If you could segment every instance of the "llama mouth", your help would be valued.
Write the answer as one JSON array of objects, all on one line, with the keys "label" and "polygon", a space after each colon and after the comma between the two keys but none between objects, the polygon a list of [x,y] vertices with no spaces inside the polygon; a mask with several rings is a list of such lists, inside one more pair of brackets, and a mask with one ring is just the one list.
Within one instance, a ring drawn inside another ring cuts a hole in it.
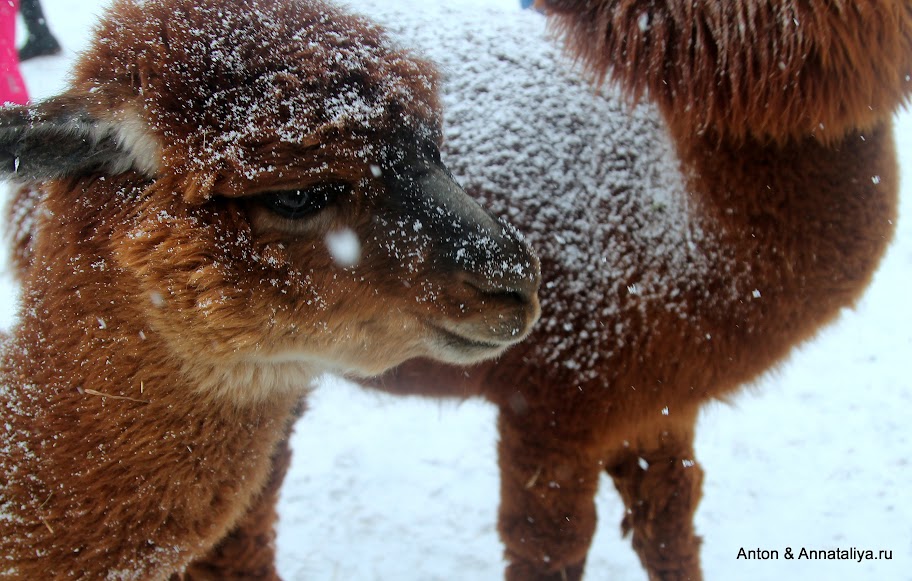
[{"label": "llama mouth", "polygon": [[430,325],[437,334],[438,346],[449,353],[456,352],[462,357],[478,357],[483,358],[492,357],[498,354],[515,343],[514,341],[501,341],[490,339],[480,339],[467,336],[442,326]]}]

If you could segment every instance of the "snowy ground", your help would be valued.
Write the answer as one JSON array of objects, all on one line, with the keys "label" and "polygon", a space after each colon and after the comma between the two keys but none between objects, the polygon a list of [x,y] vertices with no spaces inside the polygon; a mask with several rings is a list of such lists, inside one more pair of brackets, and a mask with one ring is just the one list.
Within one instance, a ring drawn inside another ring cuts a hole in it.
[{"label": "snowy ground", "polygon": [[[706,471],[705,496],[696,522],[704,538],[703,559],[707,580],[829,579],[912,580],[912,428],[912,379],[907,372],[912,348],[912,307],[909,302],[912,267],[912,113],[898,116],[897,144],[904,173],[902,210],[896,241],[862,303],[814,341],[800,349],[785,366],[736,399],[733,406],[712,406],[702,418],[696,447]],[[314,394],[310,413],[299,423],[294,440],[295,458],[281,501],[280,567],[287,580],[344,581],[398,580],[409,581],[482,581],[499,579],[503,567],[495,527],[498,485],[495,458],[494,410],[480,402],[442,403],[365,393],[343,382],[327,379]],[[84,43],[102,3],[88,0],[43,0],[48,19],[67,50],[63,56],[27,62],[22,68],[33,97],[40,98],[60,90],[74,54]],[[587,579],[645,580],[645,576],[617,525],[623,508],[607,480],[597,498],[602,519],[590,556]],[[784,560],[785,548],[892,550],[892,560],[817,562]],[[15,313],[15,291],[7,276],[0,279],[0,325],[8,327]],[[735,559],[740,548],[779,550],[780,560],[760,562]],[[519,5],[516,0],[489,0],[510,10]],[[460,0],[468,6],[483,0]]]}]

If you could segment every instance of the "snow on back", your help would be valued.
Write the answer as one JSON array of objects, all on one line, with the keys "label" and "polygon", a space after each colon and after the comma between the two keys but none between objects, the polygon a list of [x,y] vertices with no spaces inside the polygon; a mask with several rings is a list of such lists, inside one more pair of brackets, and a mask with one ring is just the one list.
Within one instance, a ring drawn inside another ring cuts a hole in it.
[{"label": "snow on back", "polygon": [[[373,0],[360,0],[353,5],[402,36],[402,42],[416,45],[442,68],[443,79],[445,162],[464,188],[497,215],[516,225],[542,259],[543,283],[538,355],[547,363],[559,362],[591,380],[598,357],[607,357],[629,337],[649,334],[649,314],[661,310],[684,314],[685,300],[712,301],[702,290],[708,277],[738,270],[727,263],[708,227],[703,227],[681,177],[679,163],[654,108],[643,105],[631,108],[608,86],[598,92],[587,84],[546,34],[544,18],[534,13],[483,8],[473,11],[442,6],[409,11]],[[731,274],[723,285],[731,296],[744,295],[740,278]]]}]

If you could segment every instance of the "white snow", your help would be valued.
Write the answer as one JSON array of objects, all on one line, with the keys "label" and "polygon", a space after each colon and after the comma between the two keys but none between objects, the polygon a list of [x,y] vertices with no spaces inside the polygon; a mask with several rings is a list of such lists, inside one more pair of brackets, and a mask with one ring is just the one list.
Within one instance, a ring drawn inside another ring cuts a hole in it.
[{"label": "white snow", "polygon": [[357,264],[360,259],[361,253],[361,245],[357,234],[349,228],[345,228],[329,232],[325,239],[327,247],[335,263],[344,267],[353,266]]},{"label": "white snow", "polygon": [[[897,141],[904,181],[897,237],[861,304],[792,356],[788,363],[734,399],[732,406],[715,405],[704,412],[698,432],[697,457],[706,471],[703,500],[695,522],[704,539],[702,556],[707,580],[912,579],[912,462],[909,411],[912,407],[912,386],[908,361],[912,343],[912,312],[909,289],[912,266],[912,113],[897,116]],[[499,485],[496,467],[494,409],[480,401],[453,403],[400,398],[365,392],[339,379],[326,379],[311,397],[309,413],[299,423],[293,442],[295,457],[280,500],[279,565],[285,580],[487,581],[501,578],[503,563],[495,526]],[[22,69],[33,98],[47,97],[62,88],[75,51],[84,45],[92,23],[105,4],[86,0],[43,0],[48,20],[66,49],[64,56],[26,62]],[[589,558],[587,579],[646,579],[627,540],[621,539],[618,525],[624,509],[606,480],[597,498],[601,521]],[[801,549],[891,550],[892,560],[856,561],[737,560],[738,551]],[[0,282],[0,325],[7,329],[14,319],[16,290],[11,278],[5,274]],[[518,0],[455,0],[449,5],[472,11],[494,8],[518,11]],[[423,3],[413,0],[394,0],[408,9],[419,10]],[[503,54],[502,58],[523,59],[523,54]]]}]

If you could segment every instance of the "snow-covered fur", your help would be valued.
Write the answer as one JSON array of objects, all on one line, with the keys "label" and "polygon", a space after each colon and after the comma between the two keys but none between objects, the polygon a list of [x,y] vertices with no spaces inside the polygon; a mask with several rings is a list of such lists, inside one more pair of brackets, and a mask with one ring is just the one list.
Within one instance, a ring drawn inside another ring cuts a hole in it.
[{"label": "snow-covered fur", "polygon": [[274,502],[289,458],[285,439],[314,375],[329,371],[362,376],[378,373],[417,355],[466,364],[497,355],[527,335],[537,316],[538,262],[514,230],[496,221],[458,187],[439,159],[440,117],[435,69],[390,41],[380,27],[315,0],[118,0],[99,27],[66,92],[41,104],[0,110],[0,161],[4,175],[27,181],[13,207],[22,294],[19,320],[0,350],[0,579],[273,579]]},{"label": "snow-covered fur", "polygon": [[[445,7],[393,14],[382,2],[361,1],[366,11],[423,48],[444,70],[445,160],[469,193],[522,229],[543,263],[542,318],[532,336],[497,360],[464,370],[424,361],[409,362],[386,375],[378,386],[391,392],[485,397],[499,406],[501,498],[499,531],[506,546],[508,580],[580,580],[596,523],[594,497],[601,473],[608,472],[628,508],[622,524],[651,579],[700,579],[699,542],[691,521],[701,495],[702,470],[693,453],[694,422],[703,403],[725,397],[771,368],[855,301],[867,286],[892,235],[898,183],[890,116],[912,90],[912,4],[903,2],[661,0],[623,1],[588,0],[543,2],[572,52],[566,60],[546,41],[542,16],[481,10],[467,15]],[[586,81],[616,79],[625,93]],[[645,103],[630,109],[631,96]]]}]

